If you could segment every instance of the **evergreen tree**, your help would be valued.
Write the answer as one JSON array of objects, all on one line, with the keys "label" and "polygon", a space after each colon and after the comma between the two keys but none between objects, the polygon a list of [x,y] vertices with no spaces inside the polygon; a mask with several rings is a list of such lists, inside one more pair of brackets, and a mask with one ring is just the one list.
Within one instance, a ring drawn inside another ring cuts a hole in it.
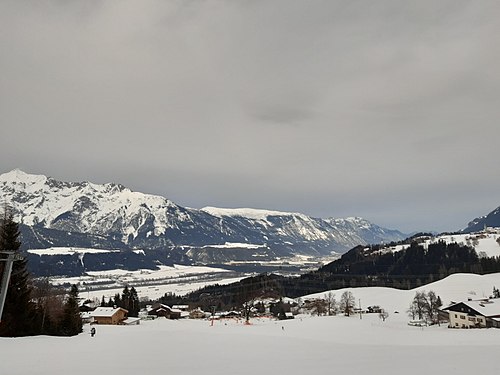
[{"label": "evergreen tree", "polygon": [[78,334],[82,332],[82,321],[79,309],[78,298],[78,288],[76,285],[72,285],[64,306],[64,310],[61,325],[61,334],[65,336],[73,336]]},{"label": "evergreen tree", "polygon": [[128,287],[128,285],[127,284],[123,290],[121,297],[121,302],[119,305],[117,302],[117,307],[121,307],[127,310],[129,310],[130,300],[130,291]]},{"label": "evergreen tree", "polygon": [[[29,282],[29,275],[27,269],[27,260],[24,258],[21,260],[14,261],[4,307],[2,319],[0,323],[0,336],[24,336],[36,334],[35,328],[35,321],[37,317],[36,311],[31,301],[31,288]],[[0,250],[4,250],[13,251],[18,253],[21,245],[19,238],[20,232],[17,224],[13,219],[13,215],[6,209],[0,228]],[[4,266],[4,262],[0,262]]]},{"label": "evergreen tree", "polygon": [[121,298],[119,293],[116,293],[114,297],[114,304],[111,306],[115,305],[114,306],[118,307],[122,307],[122,303]]},{"label": "evergreen tree", "polygon": [[136,290],[133,286],[130,290],[129,306],[127,310],[129,311],[128,316],[133,317],[138,317],[139,313],[139,300],[138,295]]}]

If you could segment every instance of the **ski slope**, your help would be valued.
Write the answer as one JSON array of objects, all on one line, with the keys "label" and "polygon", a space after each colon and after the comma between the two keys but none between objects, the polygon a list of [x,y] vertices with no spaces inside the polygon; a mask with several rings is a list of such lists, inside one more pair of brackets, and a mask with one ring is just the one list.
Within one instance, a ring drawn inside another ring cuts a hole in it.
[{"label": "ski slope", "polygon": [[[387,308],[390,314],[385,323],[375,314],[364,314],[361,320],[358,316],[315,317],[303,316],[284,322],[265,319],[253,319],[251,325],[247,326],[234,320],[218,321],[212,327],[207,320],[186,320],[172,321],[161,318],[153,321],[144,321],[138,326],[97,326],[97,335],[91,339],[88,325],[84,326],[84,333],[71,338],[53,337],[0,338],[0,374],[17,375],[50,375],[68,373],[75,375],[86,375],[90,372],[131,375],[162,371],[186,375],[254,374],[262,371],[288,375],[320,373],[419,375],[423,373],[442,374],[496,374],[500,372],[498,353],[500,349],[500,329],[455,330],[440,326],[420,328],[408,326],[405,312],[416,290],[403,291],[387,288],[350,288],[354,295],[364,305],[377,304]],[[418,289],[435,290],[445,302],[463,297],[488,295],[494,285],[500,286],[500,274],[484,275],[458,274]],[[343,290],[334,291],[338,298]]]}]

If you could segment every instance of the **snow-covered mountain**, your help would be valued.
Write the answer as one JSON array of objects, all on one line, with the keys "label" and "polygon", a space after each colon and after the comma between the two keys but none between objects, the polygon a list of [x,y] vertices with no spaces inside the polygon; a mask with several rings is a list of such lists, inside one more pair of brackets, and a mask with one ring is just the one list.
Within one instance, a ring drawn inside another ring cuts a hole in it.
[{"label": "snow-covered mountain", "polygon": [[406,237],[400,232],[381,228],[361,218],[335,219],[317,219],[302,214],[250,209],[223,209],[210,207],[195,209],[182,207],[163,197],[135,192],[121,185],[112,183],[101,185],[85,182],[62,182],[46,176],[29,174],[17,169],[0,175],[0,195],[13,208],[16,219],[22,222],[23,242],[25,248],[47,248],[61,246],[126,249],[143,249],[147,251],[164,251],[166,259],[210,263],[258,256],[271,259],[294,254],[321,255],[345,251],[360,244],[396,241]]},{"label": "snow-covered mountain", "polygon": [[462,231],[466,233],[481,231],[486,227],[500,227],[500,207],[498,207],[488,214],[484,216],[475,219],[468,223],[468,226]]}]

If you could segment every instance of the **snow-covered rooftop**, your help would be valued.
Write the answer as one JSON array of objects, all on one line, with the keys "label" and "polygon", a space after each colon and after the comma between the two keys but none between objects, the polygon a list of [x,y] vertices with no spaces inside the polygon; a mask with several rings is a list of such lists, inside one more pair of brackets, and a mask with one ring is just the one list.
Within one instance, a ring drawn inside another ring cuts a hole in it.
[{"label": "snow-covered rooftop", "polygon": [[[489,317],[500,316],[500,299],[484,299],[480,300],[462,301],[462,303],[476,311],[485,317]],[[445,309],[447,309],[456,304],[452,304]]]},{"label": "snow-covered rooftop", "polygon": [[99,307],[95,309],[91,314],[92,317],[112,317],[115,313],[121,309],[122,308],[116,307],[118,308],[112,307]]}]

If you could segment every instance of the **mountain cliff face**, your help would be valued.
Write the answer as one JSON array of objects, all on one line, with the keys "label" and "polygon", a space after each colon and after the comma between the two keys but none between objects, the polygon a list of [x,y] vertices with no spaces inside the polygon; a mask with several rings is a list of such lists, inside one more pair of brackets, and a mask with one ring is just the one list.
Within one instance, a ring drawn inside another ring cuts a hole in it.
[{"label": "mountain cliff face", "polygon": [[62,182],[46,176],[27,174],[19,169],[0,175],[0,195],[12,208],[16,217],[22,223],[23,243],[24,248],[45,248],[61,246],[88,247],[106,249],[161,251],[167,259],[209,263],[233,260],[253,259],[257,256],[270,259],[294,254],[315,255],[326,255],[332,252],[343,252],[359,244],[395,241],[403,239],[405,235],[400,232],[381,228],[360,218],[336,219],[315,219],[302,214],[250,209],[221,209],[210,207],[198,210],[182,207],[163,197],[135,192],[121,185],[112,183],[99,185],[88,182]]},{"label": "mountain cliff face", "polygon": [[467,224],[469,225],[462,232],[468,233],[473,232],[480,231],[484,229],[484,227],[500,227],[500,206],[488,214],[479,218],[476,218]]}]

